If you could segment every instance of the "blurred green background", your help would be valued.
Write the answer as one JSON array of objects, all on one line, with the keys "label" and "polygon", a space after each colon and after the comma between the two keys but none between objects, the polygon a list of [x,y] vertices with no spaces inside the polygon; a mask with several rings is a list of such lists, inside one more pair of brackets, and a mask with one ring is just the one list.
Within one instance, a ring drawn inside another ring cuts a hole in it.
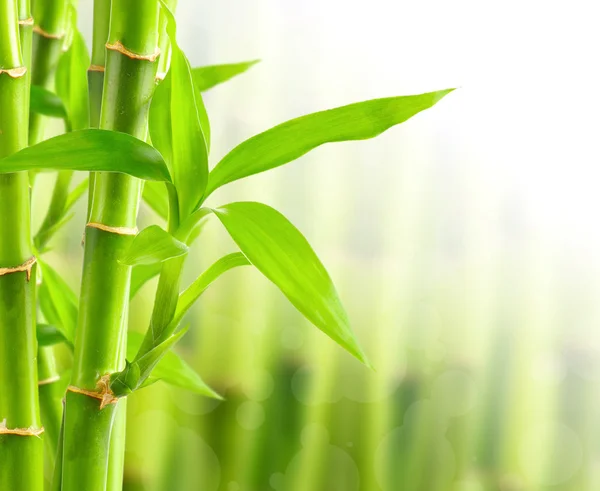
[{"label": "blurred green background", "polygon": [[[377,369],[369,371],[308,324],[257,271],[243,268],[227,274],[204,295],[189,318],[192,328],[177,349],[227,400],[220,403],[157,384],[129,398],[126,486],[127,491],[588,491],[600,489],[600,339],[596,327],[600,319],[600,238],[596,227],[598,150],[594,140],[599,106],[598,76],[586,60],[597,58],[598,35],[589,3],[577,0],[568,6],[535,1],[486,2],[306,0],[299,3],[280,0],[178,1],[181,44],[195,66],[262,58],[262,62],[244,75],[208,93],[205,99],[213,125],[213,163],[241,140],[294,116],[363,99],[460,86],[459,90],[435,107],[374,141],[325,146],[287,167],[231,185],[211,198],[211,205],[246,199],[261,200],[282,210],[310,240],[336,282],[358,335]],[[82,205],[68,231],[57,237],[49,260],[78,288],[82,252],[79,241],[85,218]],[[188,279],[194,278],[216,258],[235,247],[212,222],[190,256]],[[131,304],[130,328],[143,331],[148,325],[155,283],[149,283]],[[80,27],[90,33],[92,2],[81,2]],[[140,224],[156,223],[157,217],[143,207]],[[36,192],[37,216],[47,204]],[[35,186],[52,183],[48,174]]]}]

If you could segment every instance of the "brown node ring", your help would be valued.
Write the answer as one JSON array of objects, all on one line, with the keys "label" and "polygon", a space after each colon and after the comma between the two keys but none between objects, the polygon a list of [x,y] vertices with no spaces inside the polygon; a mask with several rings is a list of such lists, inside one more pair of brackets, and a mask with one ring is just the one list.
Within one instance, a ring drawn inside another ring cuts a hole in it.
[{"label": "brown node ring", "polygon": [[100,65],[93,65],[92,63],[88,69],[89,72],[105,72],[105,67]]},{"label": "brown node ring", "polygon": [[12,78],[16,79],[21,77],[25,75],[27,71],[27,69],[24,65],[23,67],[19,67],[8,69],[1,69],[0,67],[0,75],[5,74],[6,74]]},{"label": "brown node ring", "polygon": [[28,436],[34,436],[39,438],[44,431],[44,427],[38,428],[32,426],[25,428],[7,428],[7,419],[3,419],[5,420],[0,421],[0,435],[5,435]]},{"label": "brown node ring", "polygon": [[113,233],[119,235],[137,235],[138,231],[137,227],[129,228],[131,227],[115,227],[103,224],[101,223],[91,222],[86,225],[86,227],[95,228],[106,232]]},{"label": "brown node ring", "polygon": [[50,39],[60,40],[61,39],[65,36],[64,32],[57,34],[50,33],[46,31],[36,24],[33,28],[33,32],[45,38]]},{"label": "brown node ring", "polygon": [[38,381],[38,386],[48,385],[59,381],[60,380],[60,376],[57,375],[41,380]]},{"label": "brown node ring", "polygon": [[93,391],[81,388],[71,385],[67,388],[67,391],[87,396],[101,401],[100,404],[100,411],[110,404],[115,404],[118,402],[119,398],[115,396],[110,387],[110,374],[106,374],[99,379],[97,383],[98,391]]},{"label": "brown node ring", "polygon": [[33,17],[29,17],[31,18],[19,20],[18,23],[21,26],[32,26],[34,25],[34,21]]},{"label": "brown node ring", "polygon": [[113,43],[108,43],[104,46],[109,50],[116,51],[132,59],[153,62],[159,57],[160,53],[160,49],[157,48],[155,52],[151,54],[145,55],[135,53],[126,48],[120,41],[116,41]]},{"label": "brown node ring", "polygon": [[31,258],[22,264],[14,267],[0,268],[0,276],[21,272],[26,272],[27,281],[29,282],[31,278],[31,271],[37,260],[35,256],[32,256]]}]

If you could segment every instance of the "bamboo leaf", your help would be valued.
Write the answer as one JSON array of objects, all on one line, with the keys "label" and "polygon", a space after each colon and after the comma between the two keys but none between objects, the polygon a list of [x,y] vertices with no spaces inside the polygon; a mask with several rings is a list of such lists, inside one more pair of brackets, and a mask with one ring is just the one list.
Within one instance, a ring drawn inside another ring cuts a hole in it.
[{"label": "bamboo leaf", "polygon": [[133,268],[131,280],[130,293],[130,299],[132,299],[135,295],[142,287],[148,281],[157,276],[160,272],[162,267],[162,263],[157,263],[149,265],[140,265]]},{"label": "bamboo leaf", "polygon": [[65,107],[59,96],[48,90],[40,86],[35,85],[31,85],[30,90],[30,107],[31,111],[47,116],[62,119],[66,119],[67,115]]},{"label": "bamboo leaf", "polygon": [[[185,389],[195,393],[217,399],[223,398],[218,394],[203,381],[199,374],[174,351],[168,351],[153,370],[151,378],[155,378],[163,381],[171,385]],[[143,341],[143,335],[136,332],[130,332],[128,336],[127,359],[134,359],[137,352]]]},{"label": "bamboo leaf", "polygon": [[244,254],[238,252],[232,253],[219,259],[197,278],[185,291],[180,294],[175,314],[170,326],[171,329],[175,329],[184,316],[198,299],[211,284],[224,273],[235,267],[250,265],[251,264]]},{"label": "bamboo leaf", "polygon": [[281,290],[294,306],[310,321],[359,360],[368,365],[368,362],[350,327],[348,317],[328,273],[305,238],[281,213],[266,205],[254,202],[237,202],[215,209],[215,213],[248,260]]},{"label": "bamboo leaf", "polygon": [[202,92],[206,91],[233,78],[238,75],[240,75],[259,62],[261,60],[255,60],[251,61],[231,64],[226,64],[197,67],[192,69],[192,74],[193,80],[197,88]]},{"label": "bamboo leaf", "polygon": [[162,3],[167,20],[167,31],[172,44],[171,66],[164,81],[156,88],[150,109],[149,126],[152,143],[162,154],[168,163],[173,177],[173,183],[177,191],[180,219],[184,219],[194,211],[201,199],[208,179],[208,152],[210,137],[208,119],[199,90],[194,85],[188,60],[177,44],[175,20],[170,11]]},{"label": "bamboo leaf", "polygon": [[75,294],[68,285],[52,267],[38,259],[42,272],[42,282],[39,289],[39,293],[40,307],[46,320],[57,328],[68,342],[72,344],[74,341],[74,335],[76,327],[78,314],[78,302]]},{"label": "bamboo leaf", "polygon": [[433,106],[454,89],[448,89],[424,94],[371,100],[316,113],[291,120],[253,137],[237,146],[219,162],[211,172],[204,199],[218,188],[233,181],[272,169],[290,162],[300,157],[317,147],[326,143],[369,139],[377,136],[393,126],[402,123],[418,113]]},{"label": "bamboo leaf", "polygon": [[162,262],[172,258],[182,256],[188,252],[188,247],[157,225],[153,225],[141,231],[133,240],[120,259],[121,263],[131,266],[144,265],[149,265]]},{"label": "bamboo leaf", "polygon": [[[82,130],[90,127],[89,106],[87,70],[90,64],[90,58],[82,36],[75,25],[71,26],[72,40],[69,49],[60,57],[56,72],[56,90],[58,95],[64,103],[70,124],[70,130]],[[74,24],[75,16],[70,16]]]},{"label": "bamboo leaf", "polygon": [[64,342],[70,344],[70,343],[64,335],[62,331],[54,325],[44,324],[37,324],[36,331],[37,338],[39,347],[50,346]]},{"label": "bamboo leaf", "polygon": [[141,179],[161,181],[170,181],[169,171],[160,153],[149,145],[127,134],[104,130],[88,129],[54,137],[20,151],[0,160],[0,172],[7,173],[29,170],[57,170],[100,171],[124,173]]},{"label": "bamboo leaf", "polygon": [[152,181],[148,181],[144,184],[143,195],[143,199],[150,207],[153,210],[164,220],[168,220],[169,206],[167,189],[163,183]]}]

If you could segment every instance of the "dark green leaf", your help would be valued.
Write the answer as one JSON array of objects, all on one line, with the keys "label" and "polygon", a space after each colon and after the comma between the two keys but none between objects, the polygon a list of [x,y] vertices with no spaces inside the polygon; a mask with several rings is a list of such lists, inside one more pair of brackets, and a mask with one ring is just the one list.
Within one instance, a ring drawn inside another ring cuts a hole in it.
[{"label": "dark green leaf", "polygon": [[[222,397],[206,384],[195,370],[178,355],[173,351],[168,351],[156,366],[152,372],[152,377],[163,381],[171,385],[185,389],[198,394],[218,399],[222,399]],[[143,341],[143,335],[136,332],[130,332],[128,336],[127,359],[134,359],[137,352]]]},{"label": "dark green leaf", "polygon": [[[72,39],[69,49],[60,57],[56,72],[56,89],[57,93],[64,103],[67,111],[71,130],[82,130],[90,127],[87,70],[90,64],[90,58],[81,33],[77,30],[76,25],[71,25]],[[72,16],[73,22],[76,17]]]},{"label": "dark green leaf", "polygon": [[31,111],[47,116],[62,119],[66,119],[67,115],[64,105],[59,96],[44,88],[36,85],[31,85],[30,100],[30,107]]},{"label": "dark green leaf", "polygon": [[250,265],[250,263],[244,254],[238,252],[227,255],[221,258],[212,265],[204,272],[180,295],[175,315],[172,323],[173,329],[180,323],[183,317],[207,288],[221,275],[234,267]]},{"label": "dark green leaf", "polygon": [[121,263],[131,266],[144,265],[148,265],[162,262],[172,258],[182,256],[188,252],[188,247],[157,225],[152,225],[138,233],[120,259]]},{"label": "dark green leaf", "polygon": [[143,196],[144,201],[164,220],[168,220],[169,206],[168,193],[164,183],[152,181],[148,181],[144,183]]},{"label": "dark green leaf", "polygon": [[302,234],[279,212],[264,204],[252,202],[237,202],[215,209],[215,213],[248,260],[280,289],[289,300],[306,318],[362,362],[369,364],[350,327],[348,318],[329,275],[311,247]]},{"label": "dark green leaf", "polygon": [[206,91],[233,78],[234,77],[243,73],[260,61],[261,60],[253,60],[253,61],[230,64],[226,64],[198,67],[192,69],[192,74],[193,80],[197,88],[202,92]]},{"label": "dark green leaf", "polygon": [[43,324],[37,324],[36,334],[37,334],[38,345],[43,347],[58,344],[65,342],[70,344],[63,334],[60,329],[53,325]]},{"label": "dark green leaf", "polygon": [[311,150],[326,143],[369,139],[377,136],[393,126],[403,122],[420,112],[431,107],[454,89],[450,89],[417,95],[396,97],[372,100],[312,114],[289,121],[251,138],[239,145],[223,158],[211,172],[204,198],[211,194],[214,190],[230,182],[281,166],[302,156]]},{"label": "dark green leaf", "polygon": [[89,129],[58,136],[29,147],[0,160],[0,168],[3,173],[15,172],[27,170],[64,170],[116,172],[128,174],[141,179],[161,181],[170,181],[169,171],[160,153],[149,145],[127,134],[97,129]]},{"label": "dark green leaf", "polygon": [[162,263],[157,263],[150,265],[142,265],[134,267],[132,273],[130,291],[130,299],[132,299],[145,283],[157,276],[160,272],[162,267]]},{"label": "dark green leaf", "polygon": [[162,153],[169,165],[174,185],[177,191],[180,218],[184,219],[192,213],[197,206],[204,192],[208,177],[208,150],[210,138],[208,120],[200,93],[194,85],[188,60],[177,44],[175,19],[166,6],[163,10],[167,19],[167,31],[172,44],[171,67],[164,81],[157,87],[151,104],[149,126],[152,143]]},{"label": "dark green leaf", "polygon": [[60,330],[64,338],[71,344],[74,342],[74,335],[77,323],[78,311],[78,301],[75,294],[68,285],[52,267],[38,259],[42,272],[42,282],[39,289],[39,294],[40,306],[46,320]]}]

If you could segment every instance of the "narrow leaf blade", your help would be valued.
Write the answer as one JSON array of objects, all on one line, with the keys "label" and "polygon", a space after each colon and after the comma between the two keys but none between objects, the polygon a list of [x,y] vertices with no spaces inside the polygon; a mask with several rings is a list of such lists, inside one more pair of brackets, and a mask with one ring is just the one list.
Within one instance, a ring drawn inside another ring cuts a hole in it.
[{"label": "narrow leaf blade", "polygon": [[88,129],[54,137],[20,151],[0,160],[0,172],[7,173],[28,170],[57,170],[100,171],[124,173],[144,180],[171,181],[169,171],[160,153],[151,146],[127,134],[104,130]]},{"label": "narrow leaf blade", "polygon": [[308,115],[283,123],[240,144],[224,157],[210,173],[208,185],[205,194],[205,198],[218,188],[233,181],[281,166],[298,158],[319,146],[327,143],[369,139],[377,136],[388,129],[409,119],[420,112],[431,107],[454,89],[449,89],[424,94],[371,100]]},{"label": "narrow leaf blade", "polygon": [[120,259],[121,263],[131,266],[157,264],[172,258],[182,256],[188,252],[188,247],[157,225],[153,225],[141,231],[133,240]]},{"label": "narrow leaf blade", "polygon": [[197,67],[192,69],[192,76],[195,84],[199,91],[204,92],[237,76],[245,72],[253,66],[257,64],[261,60],[254,60],[250,61],[230,64],[225,64]]},{"label": "narrow leaf blade", "polygon": [[281,290],[294,306],[311,322],[363,363],[369,364],[351,329],[346,312],[339,298],[331,278],[311,247],[304,237],[281,213],[266,205],[254,202],[237,202],[215,209],[215,213],[248,260]]},{"label": "narrow leaf blade", "polygon": [[38,260],[42,271],[42,283],[39,289],[40,306],[46,320],[57,328],[71,345],[74,341],[74,335],[76,327],[78,314],[78,302],[77,297],[68,285],[53,268],[46,263]]},{"label": "narrow leaf blade", "polygon": [[65,107],[60,97],[48,90],[40,86],[35,85],[31,85],[30,90],[30,107],[31,111],[47,116],[62,119],[66,119],[67,115]]}]

